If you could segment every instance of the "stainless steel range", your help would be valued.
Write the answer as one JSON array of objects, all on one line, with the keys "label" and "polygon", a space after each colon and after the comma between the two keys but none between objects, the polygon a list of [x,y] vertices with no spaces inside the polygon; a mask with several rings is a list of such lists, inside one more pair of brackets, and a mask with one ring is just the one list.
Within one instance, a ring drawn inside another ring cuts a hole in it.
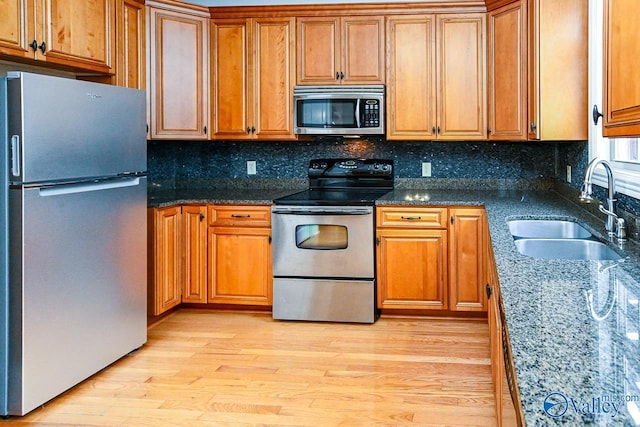
[{"label": "stainless steel range", "polygon": [[275,200],[275,205],[272,210],[273,257],[273,319],[373,323],[377,317],[375,302],[375,215],[374,204],[376,199],[393,189],[394,178],[393,161],[370,159],[317,159],[310,162],[308,170],[310,189]]}]

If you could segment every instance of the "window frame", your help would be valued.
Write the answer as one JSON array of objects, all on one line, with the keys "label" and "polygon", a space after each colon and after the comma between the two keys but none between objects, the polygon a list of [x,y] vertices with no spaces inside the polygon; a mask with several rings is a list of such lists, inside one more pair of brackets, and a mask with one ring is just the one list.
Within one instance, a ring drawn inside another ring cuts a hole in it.
[{"label": "window frame", "polygon": [[[595,157],[600,157],[610,162],[616,181],[616,191],[640,200],[640,164],[629,163],[625,162],[611,161],[614,139],[602,137],[602,119],[597,126],[589,119],[589,134],[588,161],[592,161]],[[589,98],[591,105],[598,105],[601,110],[603,109],[602,97],[603,93],[603,39],[602,35],[603,27],[603,1],[589,2]],[[607,188],[607,177],[603,167],[599,167],[593,174],[593,183],[602,187]]]}]

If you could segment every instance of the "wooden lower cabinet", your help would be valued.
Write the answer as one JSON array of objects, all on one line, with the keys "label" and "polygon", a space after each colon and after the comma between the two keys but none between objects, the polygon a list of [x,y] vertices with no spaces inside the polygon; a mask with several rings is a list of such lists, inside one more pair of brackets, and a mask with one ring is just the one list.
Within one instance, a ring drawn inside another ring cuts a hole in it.
[{"label": "wooden lower cabinet", "polygon": [[154,208],[148,210],[149,244],[148,252],[149,256],[148,269],[149,290],[148,295],[148,311],[151,316],[158,316],[181,303],[181,256],[182,252],[181,245],[181,206],[175,206],[166,208]]},{"label": "wooden lower cabinet", "polygon": [[487,239],[488,232],[484,208],[453,208],[449,210],[450,217],[449,276],[449,306],[451,310],[462,311],[486,311],[486,294],[485,290],[486,278],[486,252],[488,248]]},{"label": "wooden lower cabinet", "polygon": [[153,208],[148,210],[149,244],[149,258],[148,279],[149,283],[148,302],[148,311],[151,316],[158,316],[184,302],[195,303],[206,303],[207,299],[206,263],[207,259],[206,234],[207,228],[206,215],[207,211],[205,205],[187,205],[162,208]]},{"label": "wooden lower cabinet", "polygon": [[195,303],[207,303],[207,223],[206,219],[207,207],[202,205],[187,205],[182,207],[182,230],[183,234],[182,247],[183,254],[182,265],[183,272],[182,281],[182,302]]},{"label": "wooden lower cabinet", "polygon": [[484,288],[488,298],[488,320],[490,335],[490,346],[492,374],[496,406],[497,427],[525,426],[519,392],[516,382],[507,329],[502,316],[503,310],[498,275],[492,249],[489,244],[486,259],[486,266],[488,273],[488,281]]},{"label": "wooden lower cabinet", "polygon": [[377,301],[379,308],[405,309],[447,309],[447,284],[447,230],[395,229],[387,230],[377,230],[378,284],[379,282]]},{"label": "wooden lower cabinet", "polygon": [[484,287],[486,280],[486,267],[485,256],[487,245],[487,228],[484,208],[463,208],[386,206],[377,208],[376,252],[377,258],[377,306],[382,309],[472,311],[486,312],[487,308]]},{"label": "wooden lower cabinet", "polygon": [[209,248],[208,267],[209,274],[208,295],[208,303],[266,306],[270,306],[272,302],[272,276],[270,206],[242,206],[226,205],[226,206],[209,206],[208,250]]}]

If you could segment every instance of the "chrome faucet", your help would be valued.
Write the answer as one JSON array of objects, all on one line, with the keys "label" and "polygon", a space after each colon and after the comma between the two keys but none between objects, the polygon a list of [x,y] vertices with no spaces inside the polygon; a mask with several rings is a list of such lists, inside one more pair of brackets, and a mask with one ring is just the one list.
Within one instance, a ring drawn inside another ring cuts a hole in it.
[{"label": "chrome faucet", "polygon": [[625,241],[627,237],[626,225],[624,219],[615,213],[615,205],[616,199],[614,199],[615,189],[615,180],[611,166],[608,161],[598,158],[594,158],[588,166],[585,173],[584,182],[581,187],[580,200],[585,203],[590,203],[594,201],[592,189],[592,176],[594,171],[598,165],[602,164],[607,174],[608,181],[607,186],[608,186],[607,209],[600,203],[599,208],[600,212],[604,213],[607,217],[605,228],[609,236],[614,236],[619,240]]}]

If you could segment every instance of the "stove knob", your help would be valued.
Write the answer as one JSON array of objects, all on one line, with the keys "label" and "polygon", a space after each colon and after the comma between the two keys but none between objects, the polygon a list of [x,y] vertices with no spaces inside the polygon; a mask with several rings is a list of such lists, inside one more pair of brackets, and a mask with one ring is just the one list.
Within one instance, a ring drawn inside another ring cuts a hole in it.
[{"label": "stove knob", "polygon": [[322,169],[326,169],[328,165],[327,164],[326,162],[322,162],[320,165],[321,170]]},{"label": "stove knob", "polygon": [[319,164],[317,163],[313,163],[311,166],[312,169],[317,169],[319,168]]}]

